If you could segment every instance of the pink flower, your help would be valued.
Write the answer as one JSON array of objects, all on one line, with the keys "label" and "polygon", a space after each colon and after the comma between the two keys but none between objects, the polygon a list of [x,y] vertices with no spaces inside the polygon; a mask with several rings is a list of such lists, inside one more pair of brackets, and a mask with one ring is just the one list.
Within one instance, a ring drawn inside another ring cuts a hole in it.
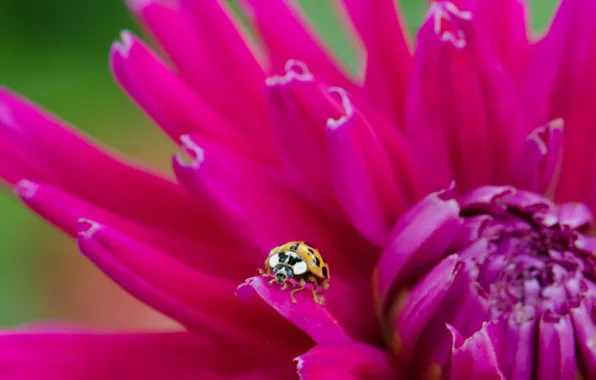
[{"label": "pink flower", "polygon": [[[1,174],[29,208],[77,239],[81,252],[135,297],[180,322],[184,331],[105,334],[47,326],[3,332],[0,372],[5,379],[286,379],[300,375],[305,379],[571,379],[596,377],[595,323],[596,279],[592,212],[596,206],[596,156],[592,151],[596,111],[591,94],[596,86],[596,2],[563,0],[549,33],[536,43],[528,40],[525,6],[522,0],[432,2],[412,54],[391,0],[346,0],[342,1],[367,51],[364,79],[352,78],[341,71],[293,7],[281,0],[245,0],[249,16],[259,30],[265,58],[260,63],[222,5],[215,1],[179,0],[176,4],[147,0],[129,4],[167,53],[175,68],[170,67],[133,35],[125,31],[110,53],[116,80],[184,151],[173,159],[175,183],[104,152],[58,120],[6,90],[0,91]],[[288,291],[256,274],[271,248],[291,240],[307,240],[319,248],[332,270],[325,305],[316,304],[309,290],[298,293],[295,305]]]}]

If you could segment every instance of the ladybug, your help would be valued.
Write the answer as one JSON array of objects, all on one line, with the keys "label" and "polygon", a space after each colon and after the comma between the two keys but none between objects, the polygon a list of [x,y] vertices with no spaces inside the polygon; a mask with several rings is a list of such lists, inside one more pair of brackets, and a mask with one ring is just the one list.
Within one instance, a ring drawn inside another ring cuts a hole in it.
[{"label": "ladybug", "polygon": [[[277,283],[282,285],[282,290],[286,289],[289,282],[293,287],[301,286],[291,291],[290,296],[293,303],[297,303],[294,294],[305,289],[307,282],[313,284],[313,288],[312,292],[315,302],[321,304],[325,301],[321,294],[328,290],[330,275],[328,266],[318,250],[307,243],[303,241],[295,241],[286,243],[271,250],[265,262],[265,270],[259,268],[259,273],[265,277],[269,277],[272,270],[274,277],[268,284]],[[295,282],[287,281],[291,278],[298,282],[298,286]],[[322,289],[317,294],[317,288]]]}]

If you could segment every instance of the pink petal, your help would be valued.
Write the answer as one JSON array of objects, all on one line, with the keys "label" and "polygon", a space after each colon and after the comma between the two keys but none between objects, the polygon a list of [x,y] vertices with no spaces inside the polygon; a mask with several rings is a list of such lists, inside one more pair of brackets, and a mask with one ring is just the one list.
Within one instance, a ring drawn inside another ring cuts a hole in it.
[{"label": "pink petal", "polygon": [[218,213],[229,217],[228,225],[236,235],[244,237],[257,248],[246,247],[247,253],[252,253],[260,265],[272,248],[288,241],[301,240],[308,241],[320,250],[337,273],[363,278],[369,274],[360,262],[350,261],[347,257],[356,257],[363,252],[375,253],[351,228],[327,218],[314,210],[313,206],[303,200],[276,177],[271,169],[254,164],[242,156],[211,141],[188,136],[183,139],[185,149],[195,158],[188,164],[178,155],[174,161],[174,168],[179,179],[196,197],[212,204],[219,209]]},{"label": "pink petal", "polygon": [[[409,148],[397,131],[381,123],[374,123],[354,105],[346,92],[341,88],[332,88],[327,91],[340,99],[344,111],[340,117],[327,119],[327,146],[331,168],[331,174],[335,187],[335,191],[345,211],[356,228],[367,238],[378,245],[383,245],[386,241],[390,231],[398,216],[417,200],[416,187],[418,180]],[[396,160],[394,156],[402,156]]]},{"label": "pink petal", "polygon": [[318,345],[306,353],[301,355],[296,358],[298,375],[305,380],[315,380],[327,378],[342,379],[368,379],[372,380],[399,379],[401,378],[395,370],[393,360],[389,354],[373,346],[357,343],[350,344],[334,344]]},{"label": "pink petal", "polygon": [[503,0],[501,1],[475,1],[474,17],[479,21],[476,24],[487,37],[492,49],[504,67],[513,79],[519,83],[526,72],[530,57],[531,49],[529,38],[529,28],[530,24],[527,19],[526,0]]},{"label": "pink petal", "polygon": [[[210,57],[213,62],[235,62],[243,64],[226,66],[224,78],[217,78],[221,81],[230,81],[234,88],[243,89],[237,93],[242,94],[241,100],[253,105],[261,112],[266,112],[264,105],[263,83],[265,75],[253,52],[249,46],[247,33],[242,33],[237,19],[235,19],[223,0],[209,1],[180,0],[180,8],[193,23],[195,29],[205,45],[209,48]],[[217,33],[212,32],[217,29]]]},{"label": "pink petal", "polygon": [[509,181],[507,176],[511,163],[529,130],[519,98],[516,84],[500,65],[484,35],[475,29],[475,15],[466,9],[459,9],[450,2],[433,2],[427,19],[419,31],[417,49],[415,55],[415,67],[407,105],[406,124],[408,135],[419,150],[419,159],[424,166],[424,174],[434,190],[446,186],[454,179],[460,189],[465,192],[485,183],[503,183]]},{"label": "pink petal", "polygon": [[593,214],[589,208],[583,203],[564,203],[566,204],[557,205],[557,211],[558,223],[563,226],[572,229],[580,229],[589,225],[593,219]]},{"label": "pink petal", "polygon": [[[287,378],[293,373],[291,357],[287,358],[273,351],[262,348],[256,351],[244,350],[240,346],[216,344],[189,333],[137,333],[103,334],[96,332],[77,330],[55,330],[30,332],[5,330],[0,336],[0,345],[2,349],[0,356],[0,373],[3,379],[12,380],[36,379],[59,380],[76,380],[80,379],[97,380],[109,378],[115,380],[153,380],[169,378],[182,379],[245,379],[245,374],[261,369],[261,379]],[[234,356],[236,360],[230,361],[230,355]],[[269,373],[278,373],[270,377]]]},{"label": "pink petal", "polygon": [[[266,81],[267,87],[268,102],[272,113],[273,130],[280,154],[282,167],[281,179],[297,190],[326,214],[333,218],[345,218],[342,211],[329,179],[330,168],[321,158],[325,153],[325,122],[331,115],[335,116],[341,113],[342,109],[338,103],[326,93],[327,88],[315,80],[309,69],[303,62],[291,60],[285,63],[283,75],[269,77]],[[316,155],[312,152],[321,152]]]},{"label": "pink petal", "polygon": [[[4,114],[9,113],[13,125],[7,125],[5,117],[0,118],[0,128],[10,128],[14,131],[18,131],[18,140],[14,140],[14,144],[21,144],[37,162],[42,162],[47,171],[46,176],[51,177],[51,183],[65,189],[83,199],[109,210],[114,210],[124,217],[149,226],[180,234],[196,235],[197,228],[196,221],[205,219],[208,214],[204,208],[193,201],[182,187],[167,180],[111,157],[60,121],[36,107],[28,101],[0,88],[0,107]],[[217,233],[216,223],[212,220],[213,233]]]},{"label": "pink petal", "polygon": [[274,72],[279,72],[289,59],[296,59],[305,62],[315,75],[323,77],[331,84],[351,89],[355,87],[330,57],[328,52],[318,40],[311,28],[307,24],[306,18],[302,17],[295,4],[287,0],[243,0],[242,3],[245,7],[247,15],[256,26],[268,49],[269,64]]},{"label": "pink petal", "polygon": [[334,343],[344,344],[352,342],[352,338],[348,335],[338,321],[327,311],[325,307],[315,303],[312,297],[311,292],[307,290],[297,293],[296,297],[297,301],[295,304],[291,301],[290,294],[290,290],[281,290],[280,286],[276,284],[268,285],[269,279],[261,276],[255,276],[246,280],[246,282],[238,287],[237,292],[238,296],[244,300],[249,300],[253,293],[255,293],[274,309],[310,336],[317,344]]},{"label": "pink petal", "polygon": [[[230,35],[230,25],[212,22],[209,34],[202,33],[193,19],[196,15],[180,10],[174,4],[164,5],[162,1],[155,0],[143,1],[130,1],[132,11],[142,20],[166,51],[180,72],[181,78],[191,86],[205,101],[230,122],[240,125],[253,131],[263,131],[263,125],[267,125],[262,86],[256,85],[263,80],[263,72],[249,52],[236,50],[237,56],[220,57],[219,50],[224,50],[228,42],[238,45],[237,38]],[[221,11],[217,0],[211,0],[212,6],[203,6],[209,13],[204,15],[199,22],[209,17],[217,16]],[[237,69],[233,68],[228,73],[219,62],[241,62]],[[252,86],[244,88],[245,82],[236,80],[240,76],[238,72],[245,76],[251,75]],[[216,35],[218,40],[215,45],[213,39]],[[225,17],[219,16],[220,21]],[[246,68],[245,72],[240,68]]]},{"label": "pink petal", "polygon": [[500,361],[502,370],[508,380],[521,380],[530,379],[535,370],[534,364],[538,353],[538,347],[536,347],[538,323],[536,320],[518,321],[514,321],[510,320],[507,327],[505,353],[503,359]]},{"label": "pink petal", "polygon": [[[448,294],[462,267],[456,254],[446,258],[431,271],[409,291],[404,290],[394,302],[396,310],[392,311],[397,316],[389,315],[389,323],[393,324],[391,347],[395,355],[399,357],[401,363],[410,364],[414,356],[416,347],[422,334],[430,321],[438,311],[445,298]],[[396,318],[395,322],[391,321],[392,317]],[[435,335],[435,344],[437,343]]]},{"label": "pink petal", "polygon": [[453,338],[453,344],[451,364],[450,370],[452,379],[471,380],[481,379],[486,380],[504,380],[506,379],[499,367],[498,360],[495,348],[488,330],[490,325],[486,322],[481,329],[465,340],[453,326],[449,325],[447,327],[452,334]]},{"label": "pink petal", "polygon": [[578,361],[582,363],[583,373],[586,379],[593,378],[596,374],[596,346],[593,338],[596,336],[596,327],[592,318],[591,311],[583,301],[578,306],[571,309],[571,317],[573,325],[575,340],[575,346],[577,347]]},{"label": "pink petal", "polygon": [[374,276],[375,288],[380,300],[385,305],[391,300],[396,286],[405,284],[409,278],[413,278],[437,263],[443,258],[462,225],[457,202],[453,200],[443,200],[440,193],[434,193],[422,200],[401,217],[394,227],[388,242],[381,257],[377,263]]},{"label": "pink petal", "polygon": [[593,41],[596,36],[596,29],[593,21],[596,16],[596,3],[591,1],[571,0],[562,0],[550,29],[545,37],[537,43],[525,83],[525,99],[528,110],[536,123],[542,123],[557,118],[562,118],[565,123],[565,138],[561,171],[556,190],[555,199],[560,202],[579,201],[587,202],[590,207],[596,206],[594,169],[596,162],[591,141],[596,138],[596,131],[591,127],[596,121],[596,110],[592,95],[596,82],[596,73],[593,68],[596,64],[596,53],[593,48]]},{"label": "pink petal", "polygon": [[365,45],[367,52],[366,75],[364,85],[364,90],[371,103],[389,117],[392,122],[403,125],[404,121],[404,110],[406,93],[412,69],[412,58],[408,43],[408,38],[405,34],[397,11],[395,2],[390,0],[378,0],[373,2],[365,0],[343,0],[353,22]]},{"label": "pink petal", "polygon": [[560,166],[563,152],[563,127],[562,120],[558,119],[547,124],[546,126],[538,128],[529,135],[525,144],[521,152],[521,156],[512,169],[512,179],[511,184],[516,186],[516,187],[540,193],[546,193],[556,180],[555,175]]},{"label": "pink petal", "polygon": [[[51,185],[25,180],[21,180],[14,190],[27,206],[42,217],[71,236],[77,236],[76,224],[80,217],[87,217],[114,227],[139,240],[171,254],[182,262],[212,273],[219,273],[221,264],[219,256],[231,251],[239,252],[242,245],[238,240],[230,237],[224,239],[206,233],[191,240],[163,230],[141,225],[88,202]],[[239,255],[237,259],[239,264],[250,268],[250,256],[243,257]],[[221,275],[227,275],[231,278],[243,278],[242,270],[236,270]]]},{"label": "pink petal", "polygon": [[[235,283],[225,279],[203,273],[186,266],[162,253],[113,230],[87,219],[80,219],[77,227],[79,232],[78,244],[82,252],[110,277],[139,299],[178,320],[183,324],[206,335],[221,339],[234,337],[234,341],[255,343],[255,339],[262,339],[271,329],[284,328],[289,335],[295,335],[294,343],[303,348],[305,339],[300,340],[300,334],[274,313],[263,307],[248,307],[240,303],[234,296]],[[270,340],[275,340],[276,336],[272,334]]]},{"label": "pink petal", "polygon": [[542,318],[539,325],[538,360],[538,378],[542,380],[561,380],[574,378],[578,370],[575,349],[573,326],[569,314],[557,319]]},{"label": "pink petal", "polygon": [[122,32],[122,42],[116,42],[113,46],[110,59],[113,73],[120,84],[136,101],[176,142],[182,134],[199,133],[216,140],[239,151],[250,155],[259,160],[266,161],[271,158],[270,151],[259,149],[254,143],[252,139],[267,136],[263,131],[258,132],[245,127],[234,125],[226,120],[202,98],[197,95],[179,76],[166,67],[162,61],[140,41],[129,32]]}]

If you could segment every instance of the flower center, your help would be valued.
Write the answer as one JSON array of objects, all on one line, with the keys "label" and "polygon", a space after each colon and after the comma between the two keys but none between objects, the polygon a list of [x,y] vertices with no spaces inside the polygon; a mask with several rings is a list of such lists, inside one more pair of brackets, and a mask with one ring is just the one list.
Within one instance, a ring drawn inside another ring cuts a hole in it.
[{"label": "flower center", "polygon": [[567,204],[556,206],[543,197],[529,192],[515,191],[510,188],[499,188],[498,192],[487,201],[478,201],[473,195],[463,202],[462,213],[467,223],[476,222],[482,217],[482,224],[478,231],[479,240],[461,252],[462,259],[466,264],[480,298],[485,301],[492,320],[507,317],[519,323],[543,316],[557,318],[564,315],[592,290],[596,288],[595,257],[591,250],[592,238],[585,234],[593,216],[583,204]]}]

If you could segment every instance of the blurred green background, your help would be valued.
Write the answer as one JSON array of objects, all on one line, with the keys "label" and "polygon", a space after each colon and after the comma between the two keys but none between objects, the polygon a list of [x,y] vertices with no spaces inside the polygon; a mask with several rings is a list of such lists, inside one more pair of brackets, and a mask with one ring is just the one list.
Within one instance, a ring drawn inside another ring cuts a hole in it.
[{"label": "blurred green background", "polygon": [[[90,1],[64,0],[58,2],[35,0],[2,0],[0,4],[0,83],[39,103],[107,145],[138,159],[143,160],[166,171],[173,147],[128,99],[112,80],[107,63],[107,51],[122,29],[139,30],[123,4],[117,0]],[[42,319],[64,319],[105,327],[154,326],[168,323],[120,290],[77,253],[74,244],[22,207],[9,192],[0,192],[0,325],[7,326]],[[299,0],[332,49],[353,68],[354,56],[335,19],[330,17],[331,8],[329,0]],[[541,30],[547,25],[557,0],[533,0],[532,5],[532,22],[536,30]],[[426,0],[400,0],[413,33],[424,16]]]}]

